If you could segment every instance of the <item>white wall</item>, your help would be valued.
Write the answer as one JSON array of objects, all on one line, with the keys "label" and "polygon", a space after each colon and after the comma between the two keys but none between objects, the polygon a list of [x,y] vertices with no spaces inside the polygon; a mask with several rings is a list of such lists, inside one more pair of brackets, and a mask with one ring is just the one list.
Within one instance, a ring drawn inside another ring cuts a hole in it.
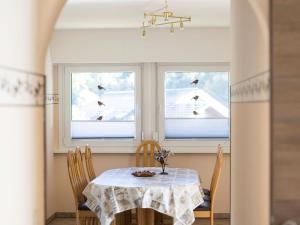
[{"label": "white wall", "polygon": [[149,30],[148,35],[145,39],[141,38],[140,29],[108,29],[86,30],[56,30],[54,34],[51,46],[52,57],[53,63],[83,63],[106,62],[230,62],[230,32],[229,28],[207,28],[197,29],[186,29],[182,31],[178,31],[172,36],[168,30],[160,29]]},{"label": "white wall", "polygon": [[[44,224],[44,122],[44,113],[43,100],[37,104],[35,96],[25,91],[21,88],[18,92],[13,92],[20,81],[28,81],[28,86],[35,85],[34,83],[43,79],[45,54],[44,50],[51,32],[55,17],[59,11],[58,9],[62,6],[63,0],[44,1],[34,0],[4,0],[0,2],[0,28],[1,32],[0,45],[0,77],[1,82],[0,99],[0,126],[1,146],[0,173],[1,180],[0,191],[2,204],[0,205],[1,217],[1,224],[14,225],[31,225]],[[43,92],[40,92],[39,97],[44,99]]]},{"label": "white wall", "polygon": [[[0,168],[1,186],[0,184],[1,200],[6,203],[0,205],[1,217],[1,224],[28,225],[43,223],[43,122],[43,108],[36,105],[30,107],[27,100],[22,107],[22,96],[18,94],[12,95],[1,88],[0,95],[0,121],[1,151]],[[8,83],[7,87],[12,88],[16,84],[15,75],[20,79],[27,79],[26,71],[42,72],[36,68],[34,53],[35,47],[33,41],[37,27],[33,25],[37,14],[35,8],[36,2],[32,1],[24,1],[13,0],[9,1],[0,1],[0,28],[1,32],[0,45],[0,67],[1,85],[5,79]],[[32,96],[28,96],[28,101],[33,100]],[[13,103],[13,105],[6,105]]]},{"label": "white wall", "polygon": [[231,95],[232,99],[231,118],[231,174],[232,180],[231,185],[232,225],[265,225],[270,224],[270,87],[269,43],[268,34],[268,0],[252,0],[246,1],[232,0],[232,49],[233,55],[232,60]]},{"label": "white wall", "polygon": [[[56,123],[55,111],[57,111],[57,104],[49,104],[49,99],[46,106],[46,138],[46,150],[47,148],[46,155],[46,196],[46,215],[53,215],[56,211],[55,206],[54,208],[55,202],[55,194],[54,190],[55,186],[55,181],[54,179],[55,175],[54,171],[55,169],[55,165],[52,151],[48,151],[48,149],[52,149],[57,148],[55,139]],[[50,53],[48,50],[46,58],[46,67],[45,67],[47,90],[51,90],[54,92],[56,92],[52,74],[53,74],[53,68]],[[51,96],[47,96],[47,99],[53,97]]]}]

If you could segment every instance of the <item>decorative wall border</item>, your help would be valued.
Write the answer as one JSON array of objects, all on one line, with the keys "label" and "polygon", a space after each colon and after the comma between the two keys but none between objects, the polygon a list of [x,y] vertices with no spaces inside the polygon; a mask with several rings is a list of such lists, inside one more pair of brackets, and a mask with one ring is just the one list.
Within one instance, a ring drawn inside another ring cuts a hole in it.
[{"label": "decorative wall border", "polygon": [[235,84],[231,86],[231,102],[235,103],[240,102],[260,102],[269,101],[270,99],[270,73],[269,71],[265,71],[245,80]]},{"label": "decorative wall border", "polygon": [[44,104],[45,77],[45,75],[37,73],[25,71],[8,67],[0,66],[0,106],[43,106]]},{"label": "decorative wall border", "polygon": [[60,104],[59,103],[59,94],[47,94],[46,97],[46,105]]}]

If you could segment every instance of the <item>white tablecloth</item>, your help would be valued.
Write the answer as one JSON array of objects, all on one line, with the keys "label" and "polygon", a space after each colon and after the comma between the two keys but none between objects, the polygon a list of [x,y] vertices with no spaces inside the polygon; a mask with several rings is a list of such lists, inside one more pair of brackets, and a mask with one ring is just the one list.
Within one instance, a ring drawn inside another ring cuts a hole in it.
[{"label": "white tablecloth", "polygon": [[[174,225],[189,225],[193,223],[195,219],[192,210],[203,202],[203,192],[200,185],[198,174],[195,170],[178,168],[167,168],[168,175],[160,175],[161,168],[121,168],[106,171],[88,184],[83,193],[87,198],[86,204],[90,209],[96,213],[99,218],[102,225],[109,225],[114,218],[114,214],[122,212],[130,209],[139,208],[151,208],[157,211],[168,215],[174,218]],[[156,172],[155,177],[142,178],[134,177],[131,173],[135,171],[144,169]]]}]

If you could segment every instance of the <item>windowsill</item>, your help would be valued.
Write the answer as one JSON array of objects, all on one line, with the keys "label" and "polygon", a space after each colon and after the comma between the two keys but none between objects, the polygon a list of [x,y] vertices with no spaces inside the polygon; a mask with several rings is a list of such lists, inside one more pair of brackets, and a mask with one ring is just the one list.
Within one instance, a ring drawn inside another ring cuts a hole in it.
[{"label": "windowsill", "polygon": [[77,146],[79,146],[83,147],[87,145],[91,146],[93,148],[100,148],[98,149],[107,148],[133,148],[137,146],[140,141],[139,139],[122,139],[116,138],[110,139],[112,138],[106,139],[74,139],[70,139],[64,138],[64,143],[60,146],[63,148],[73,148]]},{"label": "windowsill", "polygon": [[[122,154],[135,153],[135,151],[136,147],[130,147],[126,146],[122,147],[95,147],[91,146],[92,152],[98,154]],[[53,151],[54,154],[65,154],[67,153],[69,149],[75,149],[75,147],[60,147],[60,148]],[[82,151],[84,151],[85,146],[80,146]]]},{"label": "windowsill", "polygon": [[[229,154],[230,152],[230,141],[227,139],[217,139],[211,140],[205,139],[207,140],[167,140],[160,142],[161,146],[165,147],[169,149],[173,152],[179,154],[209,154],[216,153],[218,144],[221,144],[224,153]],[[102,146],[93,145],[93,143],[88,143],[92,149],[93,153],[102,154],[130,154],[128,153],[134,154],[137,146],[139,142],[135,141],[129,141],[125,143],[118,141],[108,143],[102,143]],[[53,154],[63,154],[67,153],[69,149],[75,149],[76,146],[80,146],[83,151],[86,143],[78,143],[78,145],[66,146],[62,146],[58,149],[54,150]]]},{"label": "windowsill", "polygon": [[[184,150],[182,149],[178,149],[174,148],[173,150],[172,148],[172,152],[176,154],[216,154],[216,150],[214,149],[206,149],[192,148],[188,148]],[[135,149],[115,149],[117,148],[111,149],[107,149],[103,150],[103,149],[92,148],[93,155],[94,154],[135,154]],[[68,149],[59,149],[61,150],[57,150],[53,151],[53,154],[58,155],[62,154],[66,154],[68,153]],[[230,150],[228,149],[223,148],[223,153],[226,154],[230,154]],[[82,150],[84,150],[83,147]]]},{"label": "windowsill", "polygon": [[217,150],[217,146],[220,144],[225,154],[226,153],[230,153],[230,139],[226,138],[211,138],[209,139],[179,139],[173,140],[175,139],[169,139],[161,140],[160,143],[163,146],[170,149],[175,153],[215,153]]}]

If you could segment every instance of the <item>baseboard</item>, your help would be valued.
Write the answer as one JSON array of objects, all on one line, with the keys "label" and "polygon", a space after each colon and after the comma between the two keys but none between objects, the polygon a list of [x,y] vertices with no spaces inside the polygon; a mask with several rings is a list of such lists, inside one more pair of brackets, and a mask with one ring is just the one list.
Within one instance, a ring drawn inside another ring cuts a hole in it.
[{"label": "baseboard", "polygon": [[56,217],[56,213],[55,213],[48,218],[46,220],[45,224],[47,225],[51,223]]},{"label": "baseboard", "polygon": [[55,213],[48,218],[46,220],[45,224],[47,225],[51,223],[51,222],[57,218],[75,218],[76,216],[77,215],[73,212],[57,212]]},{"label": "baseboard", "polygon": [[75,212],[56,212],[55,214],[56,218],[75,218],[76,216]]},{"label": "baseboard", "polygon": [[231,218],[230,213],[215,213],[214,216],[216,219],[230,219]]}]

